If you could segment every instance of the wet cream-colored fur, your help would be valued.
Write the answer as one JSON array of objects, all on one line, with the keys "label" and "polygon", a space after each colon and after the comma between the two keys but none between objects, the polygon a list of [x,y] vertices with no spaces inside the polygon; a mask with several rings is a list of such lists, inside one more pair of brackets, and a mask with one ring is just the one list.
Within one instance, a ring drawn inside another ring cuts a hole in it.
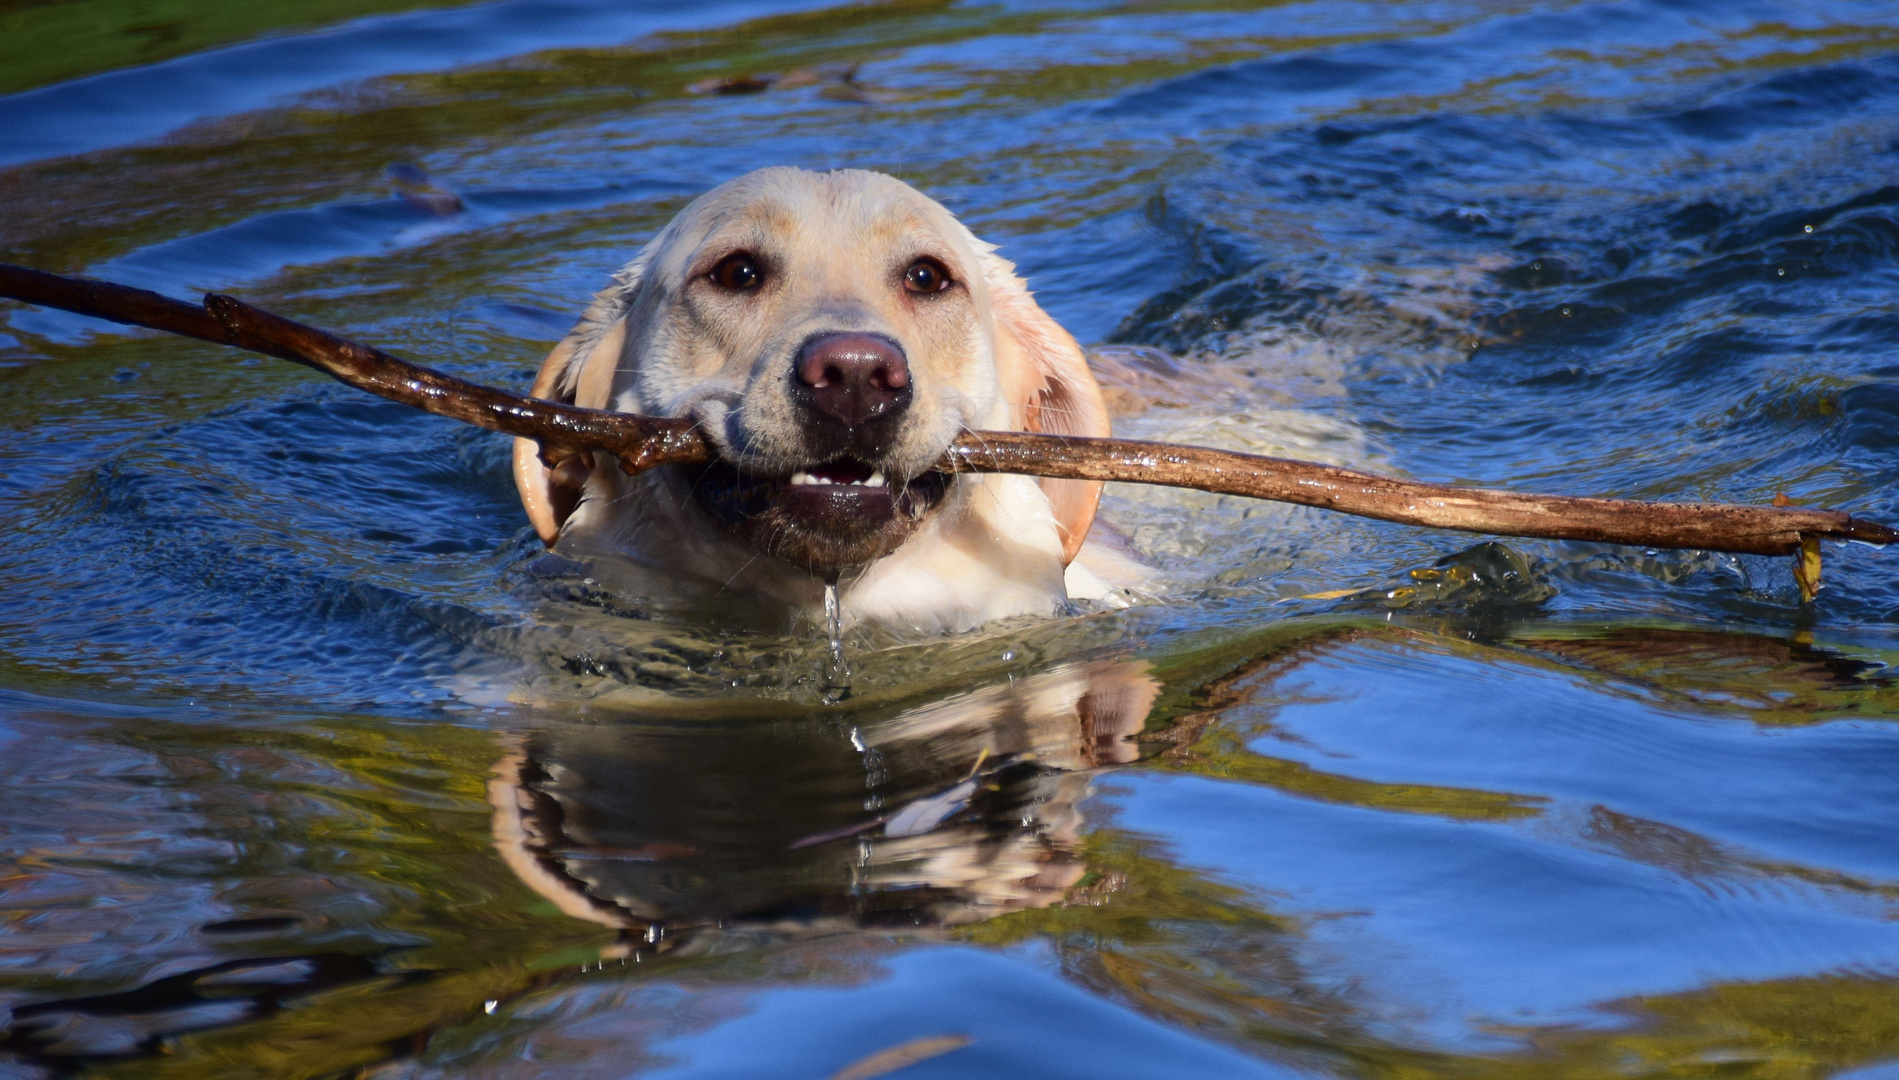
[{"label": "wet cream-colored fur", "polygon": [[[892,177],[854,169],[827,173],[772,167],[730,181],[693,201],[598,293],[576,327],[548,356],[533,393],[587,407],[697,420],[725,458],[747,469],[779,474],[813,463],[797,460],[799,417],[788,392],[795,351],[812,334],[849,330],[884,335],[900,344],[909,363],[913,401],[892,453],[893,479],[918,475],[965,429],[1033,430],[1105,436],[1109,425],[1102,395],[1076,342],[1037,306],[1011,266],[934,201]],[[966,629],[1000,617],[1058,612],[1070,594],[1097,596],[1108,590],[1074,561],[1092,522],[1100,484],[965,474],[918,530],[895,551],[841,580],[845,619],[921,630]],[[616,554],[815,611],[823,586],[811,573],[763,554],[690,503],[678,470],[660,468],[630,479],[605,457],[594,460],[570,514],[557,493],[560,480],[578,480],[576,466],[551,479],[530,441],[516,440],[516,479],[530,517],[541,537],[566,555]],[[772,267],[771,288],[743,298],[711,286],[707,277],[723,257],[740,250],[763,256]],[[922,303],[902,289],[903,269],[922,256],[939,260],[961,288]]]}]

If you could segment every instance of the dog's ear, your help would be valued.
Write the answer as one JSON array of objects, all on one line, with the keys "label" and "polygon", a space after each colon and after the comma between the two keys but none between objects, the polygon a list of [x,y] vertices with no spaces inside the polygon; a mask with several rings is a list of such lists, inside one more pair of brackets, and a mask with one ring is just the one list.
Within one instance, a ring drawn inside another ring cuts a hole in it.
[{"label": "dog's ear", "polygon": [[[983,255],[983,267],[996,329],[1000,389],[1017,429],[1057,435],[1105,437],[1110,434],[1109,415],[1102,392],[1078,343],[1036,304],[1022,279],[1016,276],[1012,264],[991,253]],[[1102,482],[1044,478],[1039,482],[1051,505],[1063,544],[1063,565],[1073,561],[1093,522],[1103,486]]]},{"label": "dog's ear", "polygon": [[[603,409],[609,407],[614,378],[626,347],[626,316],[644,270],[645,254],[620,272],[608,288],[600,291],[574,328],[546,357],[530,392],[532,397],[588,408]],[[563,525],[575,510],[595,459],[592,453],[575,454],[550,471],[541,460],[537,441],[518,437],[514,440],[513,469],[517,488],[530,521],[545,545],[553,547]]]}]

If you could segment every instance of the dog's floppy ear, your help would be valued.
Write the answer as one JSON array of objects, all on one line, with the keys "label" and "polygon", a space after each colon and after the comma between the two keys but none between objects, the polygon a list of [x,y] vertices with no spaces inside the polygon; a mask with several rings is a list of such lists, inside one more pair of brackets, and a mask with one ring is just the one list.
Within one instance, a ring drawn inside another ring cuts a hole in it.
[{"label": "dog's floppy ear", "polygon": [[[1037,305],[1011,263],[992,253],[981,257],[996,329],[1000,389],[1018,429],[1057,435],[1107,437],[1111,432],[1105,399],[1078,343]],[[1102,482],[1044,478],[1039,483],[1051,504],[1063,544],[1063,565],[1073,561],[1092,524],[1103,487]]]},{"label": "dog's floppy ear", "polygon": [[[582,407],[601,409],[609,407],[614,378],[626,346],[626,316],[648,260],[645,253],[616,275],[611,286],[599,292],[578,323],[544,360],[529,396]],[[590,453],[574,455],[550,471],[540,459],[538,443],[530,438],[515,438],[513,469],[519,495],[532,525],[546,546],[553,547],[563,525],[578,505],[594,456]]]}]

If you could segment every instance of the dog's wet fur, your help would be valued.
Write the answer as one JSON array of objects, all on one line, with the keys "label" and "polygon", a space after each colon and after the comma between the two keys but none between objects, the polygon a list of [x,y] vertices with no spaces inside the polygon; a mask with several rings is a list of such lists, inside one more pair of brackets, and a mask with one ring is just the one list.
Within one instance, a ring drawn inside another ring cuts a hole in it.
[{"label": "dog's wet fur", "polygon": [[855,169],[826,173],[772,167],[737,178],[694,200],[615,277],[544,363],[533,393],[577,405],[696,420],[719,454],[712,465],[625,477],[602,455],[546,470],[527,439],[516,442],[516,478],[530,518],[543,540],[570,555],[612,554],[811,608],[825,579],[841,579],[846,618],[921,629],[963,629],[1003,616],[1058,611],[1071,595],[1103,596],[1113,591],[1075,561],[1095,516],[1099,483],[1004,476],[947,475],[930,471],[951,441],[966,429],[1030,430],[1073,435],[1108,435],[1108,412],[1079,345],[1038,307],[1012,267],[935,202],[895,178]]}]

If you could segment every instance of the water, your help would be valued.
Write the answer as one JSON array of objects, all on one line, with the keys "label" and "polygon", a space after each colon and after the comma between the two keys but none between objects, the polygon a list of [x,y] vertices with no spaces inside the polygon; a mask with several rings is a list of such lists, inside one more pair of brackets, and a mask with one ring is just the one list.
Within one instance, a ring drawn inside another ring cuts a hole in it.
[{"label": "water", "polygon": [[840,703],[849,692],[850,670],[846,660],[844,638],[844,626],[839,591],[839,580],[835,577],[826,577],[823,587],[823,605],[827,643],[826,700],[832,704]]},{"label": "water", "polygon": [[[0,588],[0,988],[8,1075],[355,1077],[826,1076],[912,1059],[905,1076],[1891,1076],[1899,1069],[1898,554],[1828,544],[1825,591],[1803,606],[1788,561],[1462,537],[1172,490],[1112,489],[1103,516],[1160,575],[1143,603],[925,641],[796,621],[715,587],[541,555],[514,500],[503,440],[359,396],[291,366],[11,305],[1,310]],[[83,0],[0,11],[12,95],[0,100],[0,258],[188,294],[214,288],[478,379],[519,388],[597,284],[697,191],[762,163],[883,168],[938,196],[1019,264],[1049,311],[1098,352],[1122,434],[1278,453],[1430,479],[1583,494],[1824,504],[1899,522],[1899,17],[1880,3],[900,3],[861,7],[565,3],[205,5],[156,30],[137,4]]]}]

